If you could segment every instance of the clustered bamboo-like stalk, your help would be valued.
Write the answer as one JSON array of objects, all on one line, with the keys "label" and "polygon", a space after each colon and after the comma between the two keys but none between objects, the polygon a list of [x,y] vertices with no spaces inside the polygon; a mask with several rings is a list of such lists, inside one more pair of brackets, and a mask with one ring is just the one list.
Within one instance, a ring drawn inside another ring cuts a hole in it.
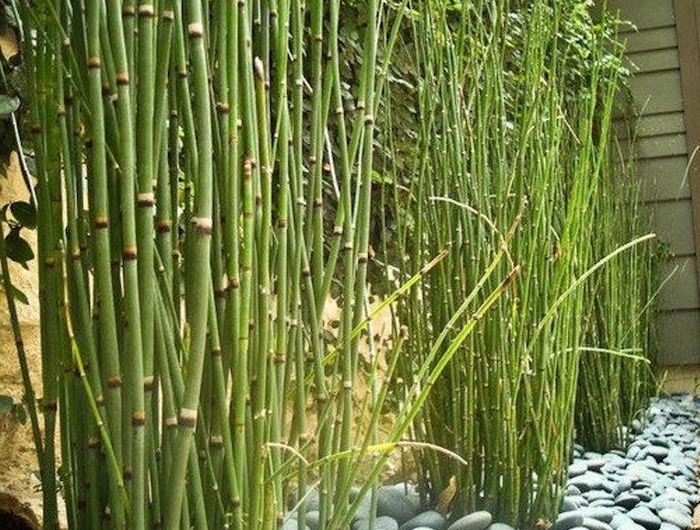
[{"label": "clustered bamboo-like stalk", "polygon": [[[358,332],[366,327],[366,279],[378,45],[383,3],[376,0],[367,3],[359,80],[350,90],[356,105],[347,115],[347,84],[341,77],[338,31],[342,2],[190,0],[18,1],[30,99],[38,197],[42,335],[44,439],[42,457],[45,528],[57,528],[55,424],[60,423],[62,486],[70,528],[274,528],[285,515],[290,494],[303,502],[308,488],[317,485],[324,528],[340,528],[351,519],[351,489],[361,461],[373,446],[375,428],[357,430],[353,390],[358,373]],[[322,313],[340,258],[345,266],[337,353],[324,332]],[[331,182],[337,183],[335,229],[327,235],[323,222],[324,199]],[[377,458],[365,486],[373,485],[383,458]],[[501,294],[497,289],[481,308],[484,312]],[[395,429],[390,440],[398,441],[404,431]]]},{"label": "clustered bamboo-like stalk", "polygon": [[[611,128],[615,97],[622,84],[621,48],[613,46],[614,20],[592,23],[586,2],[537,0],[527,3],[470,1],[454,7],[438,2],[416,2],[410,52],[415,56],[417,114],[419,122],[410,174],[394,173],[394,182],[405,182],[409,192],[398,191],[394,208],[409,211],[399,216],[398,244],[411,268],[441,247],[452,250],[429,280],[400,305],[399,318],[410,330],[406,347],[414,354],[400,361],[398,370],[407,382],[430,346],[492,258],[492,248],[505,247],[508,257],[500,267],[520,265],[523,276],[455,355],[414,424],[414,436],[460,454],[470,465],[457,469],[450,460],[428,452],[418,454],[419,475],[435,495],[456,475],[459,492],[456,503],[461,511],[486,509],[524,529],[556,515],[574,435],[576,394],[578,384],[594,386],[603,395],[579,401],[586,418],[605,418],[603,428],[612,430],[638,406],[645,387],[625,378],[640,375],[640,360],[649,354],[643,305],[649,300],[650,250],[634,248],[645,239],[633,201],[618,185]],[[602,409],[618,398],[627,412],[621,415],[602,414]]]},{"label": "clustered bamboo-like stalk", "polygon": [[[323,529],[344,529],[375,484],[383,463],[411,425],[416,439],[460,454],[463,467],[421,449],[418,468],[433,494],[456,474],[459,488],[455,511],[483,507],[524,526],[555,512],[573,435],[577,386],[613,363],[602,389],[620,396],[621,410],[602,414],[581,390],[580,426],[597,418],[628,418],[643,396],[644,386],[628,391],[623,379],[637,375],[646,341],[649,250],[640,246],[638,213],[617,196],[610,131],[614,98],[620,83],[619,51],[608,48],[610,23],[594,29],[583,1],[413,3],[408,25],[401,25],[406,2],[392,10],[379,0],[367,1],[359,80],[350,90],[341,75],[341,2],[286,0],[135,0],[16,2],[21,15],[37,181],[43,365],[41,461],[45,528],[58,528],[55,428],[61,426],[61,486],[71,528],[274,528],[284,517],[296,516],[303,528],[307,492],[316,488]],[[399,41],[412,42],[418,88],[415,156],[405,195],[395,200],[404,285],[381,306],[400,301],[398,316],[407,331],[394,336],[383,379],[404,381],[393,427],[380,440],[377,429],[390,385],[378,382],[378,356],[370,366],[371,390],[359,407],[354,385],[360,375],[358,345],[369,321],[366,300],[376,114],[393,112],[383,93],[393,46]],[[339,327],[333,340],[324,326],[323,309],[334,282],[342,286]],[[333,228],[323,226],[332,207]],[[370,417],[359,430],[357,417]]]},{"label": "clustered bamboo-like stalk", "polygon": [[[594,451],[624,446],[628,438],[627,427],[646,405],[647,397],[655,391],[655,381],[653,375],[653,302],[659,290],[655,288],[656,259],[653,246],[641,246],[630,250],[624,258],[610,262],[597,280],[589,284],[587,298],[595,302],[587,309],[589,322],[587,344],[594,346],[585,350],[581,358],[577,395],[576,418],[577,439]],[[608,253],[620,241],[631,238],[648,228],[642,213],[638,185],[630,152],[634,145],[634,135],[627,133],[618,151],[612,153],[609,167],[602,174],[601,189],[596,210],[599,220],[593,240],[595,253]]]}]

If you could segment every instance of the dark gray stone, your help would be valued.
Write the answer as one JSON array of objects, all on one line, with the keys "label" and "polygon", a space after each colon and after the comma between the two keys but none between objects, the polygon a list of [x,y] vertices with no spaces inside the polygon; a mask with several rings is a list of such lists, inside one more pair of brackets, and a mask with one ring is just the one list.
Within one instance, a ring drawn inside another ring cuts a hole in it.
[{"label": "dark gray stone", "polygon": [[646,530],[645,527],[633,521],[632,522],[623,524],[624,525],[619,526],[616,530]]},{"label": "dark gray stone", "polygon": [[585,518],[590,518],[598,520],[606,523],[610,523],[616,513],[611,508],[602,507],[588,506],[590,507],[583,507],[578,510]]},{"label": "dark gray stone", "polygon": [[353,525],[353,530],[399,530],[399,523],[393,518],[386,516],[380,516],[374,519],[373,523],[368,519],[361,519],[356,521]]},{"label": "dark gray stone", "polygon": [[588,471],[583,474],[572,478],[569,481],[569,485],[572,485],[578,488],[581,492],[585,492],[598,489],[602,487],[604,482],[604,477],[600,474]]},{"label": "dark gray stone", "polygon": [[[285,520],[282,525],[281,530],[301,530],[299,529],[303,527],[300,527],[298,521],[295,519],[291,518],[286,520]],[[303,529],[306,530],[310,530],[308,526],[304,524]]]},{"label": "dark gray stone", "polygon": [[588,502],[585,498],[579,495],[573,496],[565,496],[562,500],[560,512],[565,512],[575,510],[583,506],[587,506]]},{"label": "dark gray stone", "polygon": [[620,513],[616,513],[610,523],[610,526],[615,530],[616,530],[621,526],[625,524],[633,523],[633,521],[625,514]]},{"label": "dark gray stone", "polygon": [[633,485],[632,479],[628,475],[623,475],[618,478],[614,489],[611,493],[616,496],[631,489]]},{"label": "dark gray stone", "polygon": [[568,466],[568,476],[571,477],[581,475],[587,471],[588,467],[584,461],[579,460],[574,462]]},{"label": "dark gray stone", "polygon": [[507,524],[498,522],[495,522],[490,525],[487,529],[488,530],[515,530],[513,527]]},{"label": "dark gray stone", "polygon": [[592,457],[585,461],[588,469],[592,471],[598,471],[606,464],[606,460],[601,456]]},{"label": "dark gray stone", "polygon": [[613,508],[615,505],[614,500],[609,498],[600,498],[594,500],[590,502],[590,506],[593,507],[598,507]]},{"label": "dark gray stone", "polygon": [[658,514],[661,520],[672,524],[682,529],[688,529],[692,524],[692,519],[688,514],[684,513],[672,508],[665,508],[660,510]]},{"label": "dark gray stone", "polygon": [[581,495],[582,491],[575,486],[568,483],[565,489],[563,494],[571,496],[577,495]]},{"label": "dark gray stone", "polygon": [[486,511],[477,511],[464,516],[452,523],[446,530],[484,530],[492,524],[493,518],[490,512]]},{"label": "dark gray stone", "polygon": [[566,512],[559,515],[552,526],[551,526],[550,530],[570,530],[575,527],[583,525],[584,516],[578,511],[573,511],[571,512]]},{"label": "dark gray stone", "polygon": [[304,520],[306,525],[312,530],[318,530],[320,523],[320,512],[315,510],[305,512]]},{"label": "dark gray stone", "polygon": [[408,496],[405,491],[391,486],[383,486],[377,489],[377,515],[382,516],[386,516],[396,520],[400,525],[417,515],[418,511],[415,505]]},{"label": "dark gray stone", "polygon": [[648,530],[658,530],[662,520],[647,507],[642,505],[634,508],[628,512],[628,516],[633,520],[644,527]]},{"label": "dark gray stone", "polygon": [[400,530],[413,530],[420,527],[429,527],[435,530],[442,530],[446,523],[446,517],[440,513],[432,510],[428,510],[417,515],[401,525]]},{"label": "dark gray stone", "polygon": [[659,530],[681,530],[680,528],[673,524],[666,522],[662,522],[661,526],[660,526]]},{"label": "dark gray stone", "polygon": [[633,494],[627,492],[623,492],[618,495],[615,499],[615,505],[620,506],[628,510],[632,509],[635,506],[640,502],[640,498]]},{"label": "dark gray stone", "polygon": [[590,530],[612,530],[612,527],[608,524],[600,520],[588,517],[584,517],[583,521],[582,526]]}]

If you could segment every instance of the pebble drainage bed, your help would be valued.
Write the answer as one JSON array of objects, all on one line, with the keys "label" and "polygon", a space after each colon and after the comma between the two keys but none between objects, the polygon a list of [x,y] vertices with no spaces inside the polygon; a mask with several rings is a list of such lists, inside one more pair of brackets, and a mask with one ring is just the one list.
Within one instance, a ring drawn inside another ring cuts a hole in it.
[{"label": "pebble drainage bed", "polygon": [[[626,451],[614,450],[604,454],[589,451],[575,444],[573,461],[568,470],[569,478],[562,504],[561,511],[549,530],[687,530],[693,527],[693,511],[700,501],[696,469],[699,454],[700,400],[686,395],[653,399],[642,422],[635,422],[632,440]],[[415,487],[395,485],[379,487],[376,519],[370,524],[368,508],[361,509],[349,530],[514,530],[508,525],[493,521],[492,515],[485,511],[474,512],[454,521],[433,510],[422,508]],[[310,498],[307,504],[306,525],[307,530],[321,530],[318,524],[317,499]],[[296,519],[287,519],[282,530],[299,530]]]}]

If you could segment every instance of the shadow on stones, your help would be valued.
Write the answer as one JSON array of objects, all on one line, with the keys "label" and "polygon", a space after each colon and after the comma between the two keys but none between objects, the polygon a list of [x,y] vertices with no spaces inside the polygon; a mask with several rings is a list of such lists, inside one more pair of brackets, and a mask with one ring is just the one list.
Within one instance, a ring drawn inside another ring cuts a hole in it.
[{"label": "shadow on stones", "polygon": [[30,508],[21,503],[16,497],[0,491],[0,529],[5,530],[40,530],[41,528],[37,518]]}]

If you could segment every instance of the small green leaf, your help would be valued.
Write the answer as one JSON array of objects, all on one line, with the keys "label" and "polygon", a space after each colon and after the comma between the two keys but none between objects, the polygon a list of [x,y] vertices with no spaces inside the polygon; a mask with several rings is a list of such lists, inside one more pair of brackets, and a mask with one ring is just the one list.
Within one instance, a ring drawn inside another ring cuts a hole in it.
[{"label": "small green leaf", "polygon": [[6,117],[18,109],[20,105],[20,99],[16,97],[12,97],[5,94],[0,94],[0,117]]},{"label": "small green leaf", "polygon": [[0,395],[0,414],[6,414],[11,412],[13,408],[14,402],[13,397],[6,395]]},{"label": "small green leaf", "polygon": [[26,228],[33,229],[37,226],[36,218],[37,216],[35,207],[30,203],[23,201],[18,201],[11,203],[10,210],[12,214],[21,226]]},{"label": "small green leaf", "polygon": [[21,227],[14,227],[6,237],[5,239],[8,258],[13,261],[24,265],[34,258],[34,253],[28,242],[20,236]]},{"label": "small green leaf", "polygon": [[372,170],[372,181],[373,183],[382,184],[391,184],[394,182],[392,178],[390,176],[381,174],[377,171],[376,170]]},{"label": "small green leaf", "polygon": [[26,305],[30,305],[26,294],[15,286],[10,283],[9,287],[12,293],[14,300]]}]

